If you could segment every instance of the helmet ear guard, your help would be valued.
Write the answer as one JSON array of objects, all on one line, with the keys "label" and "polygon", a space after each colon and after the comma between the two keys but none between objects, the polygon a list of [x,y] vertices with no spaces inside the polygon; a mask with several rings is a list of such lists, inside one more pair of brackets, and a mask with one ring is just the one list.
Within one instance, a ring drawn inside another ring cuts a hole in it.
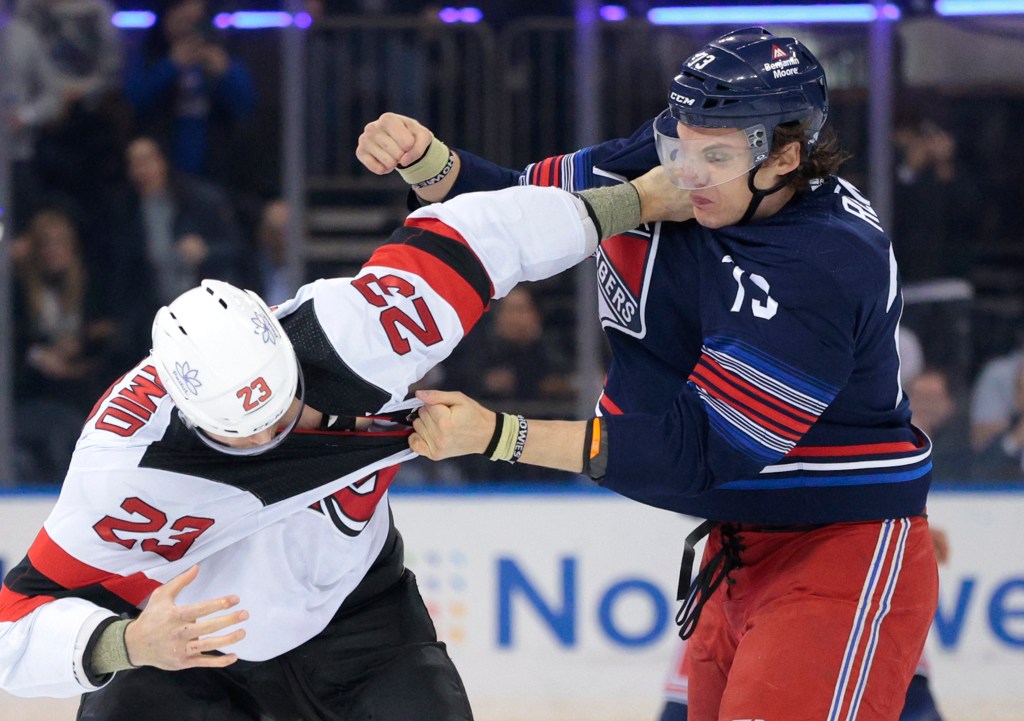
[{"label": "helmet ear guard", "polygon": [[[236,438],[249,437],[275,425],[288,412],[299,391],[300,401],[303,394],[300,368],[293,348],[279,321],[256,294],[220,281],[204,280],[200,286],[184,293],[157,313],[152,328],[152,356],[163,384],[183,419],[209,445],[232,455],[251,455],[269,450],[270,444],[242,449],[229,448],[209,438],[207,434]],[[284,433],[270,442],[276,445],[283,441]],[[302,408],[287,430],[293,428]]]}]

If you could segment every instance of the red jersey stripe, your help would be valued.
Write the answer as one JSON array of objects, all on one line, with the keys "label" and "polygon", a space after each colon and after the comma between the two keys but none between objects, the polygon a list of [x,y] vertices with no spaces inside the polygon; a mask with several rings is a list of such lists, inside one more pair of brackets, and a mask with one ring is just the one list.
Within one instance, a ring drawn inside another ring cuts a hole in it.
[{"label": "red jersey stripe", "polygon": [[28,557],[36,570],[59,585],[69,589],[75,589],[98,584],[128,602],[138,606],[160,583],[145,576],[141,573],[136,573],[126,577],[111,573],[91,566],[80,561],[69,554],[51,539],[43,528],[28,551]]},{"label": "red jersey stripe", "polygon": [[50,538],[45,528],[40,531],[27,554],[34,568],[56,583],[66,588],[79,588],[99,583],[110,578],[112,574],[101,569],[93,567],[73,557]]},{"label": "red jersey stripe", "polygon": [[[737,412],[744,416],[759,427],[794,443],[803,437],[799,434],[785,429],[771,422],[762,415],[732,401],[727,395],[710,383],[700,383],[700,388],[714,398],[724,403]],[[690,377],[695,378],[696,371]]]},{"label": "red jersey stripe", "polygon": [[161,585],[158,581],[148,578],[141,571],[126,577],[117,576],[102,582],[102,586],[119,597],[132,604],[138,606],[157,588]]},{"label": "red jersey stripe", "polygon": [[825,447],[815,446],[795,447],[785,458],[804,457],[832,457],[874,455],[910,452],[921,449],[911,442],[893,442],[886,443]]},{"label": "red jersey stripe", "polygon": [[391,269],[408,271],[422,277],[434,289],[440,291],[442,295],[452,306],[458,315],[465,334],[469,331],[482,315],[485,308],[480,296],[466,280],[453,268],[438,258],[426,252],[407,245],[388,244],[378,248],[367,262],[367,266],[380,265]]},{"label": "red jersey stripe", "polygon": [[5,585],[0,590],[0,622],[13,622],[25,617],[37,608],[55,599],[49,596],[36,596],[30,597],[14,592]]},{"label": "red jersey stripe", "polygon": [[541,162],[540,185],[547,187],[554,185],[554,158],[548,158]]},{"label": "red jersey stripe", "polygon": [[598,404],[612,415],[620,415],[624,412],[608,397],[606,393],[603,392]]},{"label": "red jersey stripe", "polygon": [[732,383],[741,387],[750,393],[758,396],[774,404],[786,412],[811,424],[817,421],[817,417],[799,409],[773,395],[766,392],[746,381],[733,372],[726,369],[707,354],[703,354],[699,362],[704,362],[718,373],[730,379]]},{"label": "red jersey stripe", "polygon": [[699,380],[704,390],[719,400],[723,401],[755,422],[769,430],[796,441],[809,429],[810,425],[797,422],[729,385],[729,379],[716,377],[698,365],[689,378]]},{"label": "red jersey stripe", "polygon": [[469,248],[468,242],[458,231],[439,219],[435,218],[410,217],[406,219],[404,226],[418,228],[456,241]]}]

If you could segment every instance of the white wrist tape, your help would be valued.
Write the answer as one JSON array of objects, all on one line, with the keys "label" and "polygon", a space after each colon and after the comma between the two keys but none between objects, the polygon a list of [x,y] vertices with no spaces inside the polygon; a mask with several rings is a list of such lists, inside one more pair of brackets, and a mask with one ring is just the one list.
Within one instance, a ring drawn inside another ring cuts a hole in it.
[{"label": "white wrist tape", "polygon": [[416,189],[430,185],[440,181],[450,172],[454,164],[454,155],[445,143],[434,137],[422,157],[407,167],[398,167],[397,170],[404,181]]}]

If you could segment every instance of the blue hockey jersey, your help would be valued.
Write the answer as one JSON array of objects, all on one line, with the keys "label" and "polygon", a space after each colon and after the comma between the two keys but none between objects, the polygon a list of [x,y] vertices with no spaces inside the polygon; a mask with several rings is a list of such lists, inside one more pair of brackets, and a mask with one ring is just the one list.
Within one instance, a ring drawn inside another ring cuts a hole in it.
[{"label": "blue hockey jersey", "polygon": [[[899,380],[898,332],[903,300],[891,245],[867,199],[845,180],[825,178],[768,219],[711,231],[694,222],[653,224],[604,241],[597,254],[600,317],[613,353],[599,406],[608,434],[608,468],[602,484],[625,496],[659,507],[715,520],[772,525],[813,524],[898,517],[923,513],[930,479],[930,441],[911,425],[909,406]],[[636,178],[658,163],[649,124],[634,135],[535,163],[520,171],[506,170],[460,149],[462,168],[452,194],[522,184],[555,185],[575,191]]]}]

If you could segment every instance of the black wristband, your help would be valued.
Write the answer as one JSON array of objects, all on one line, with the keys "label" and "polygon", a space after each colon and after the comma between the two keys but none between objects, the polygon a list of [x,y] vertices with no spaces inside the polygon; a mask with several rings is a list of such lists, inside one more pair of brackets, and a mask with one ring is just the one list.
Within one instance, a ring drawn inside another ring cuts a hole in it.
[{"label": "black wristband", "polygon": [[492,456],[499,442],[502,432],[504,424],[504,414],[496,411],[495,428],[491,438],[487,446],[482,454],[488,457]]}]

